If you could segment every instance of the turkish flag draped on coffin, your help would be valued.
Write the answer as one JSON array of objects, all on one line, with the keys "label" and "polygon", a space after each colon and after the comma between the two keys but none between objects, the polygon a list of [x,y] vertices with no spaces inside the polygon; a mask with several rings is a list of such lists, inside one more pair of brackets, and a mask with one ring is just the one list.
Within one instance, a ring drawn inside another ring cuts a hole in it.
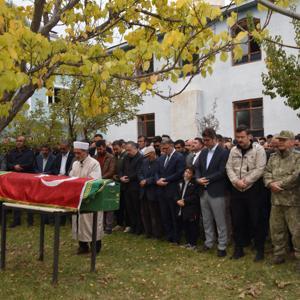
[{"label": "turkish flag draped on coffin", "polygon": [[77,210],[79,209],[84,192],[86,183],[92,180],[87,178],[78,178],[62,176],[57,176],[38,174],[33,174],[9,172],[7,173],[0,173],[0,198],[2,198],[6,201],[10,201],[42,206],[57,207],[67,209]]}]

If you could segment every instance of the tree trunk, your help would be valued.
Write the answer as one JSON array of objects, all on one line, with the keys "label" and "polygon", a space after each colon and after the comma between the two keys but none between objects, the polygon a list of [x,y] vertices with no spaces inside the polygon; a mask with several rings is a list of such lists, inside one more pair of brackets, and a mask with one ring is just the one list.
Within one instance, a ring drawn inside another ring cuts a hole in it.
[{"label": "tree trunk", "polygon": [[88,132],[87,128],[83,128],[83,132],[84,138],[87,142],[88,140]]},{"label": "tree trunk", "polygon": [[76,136],[74,130],[72,126],[69,126],[68,129],[68,140],[72,142],[76,140]]},{"label": "tree trunk", "polygon": [[68,140],[72,142],[76,140],[77,136],[75,129],[74,118],[73,120],[72,115],[69,110],[67,114],[68,133]]},{"label": "tree trunk", "polygon": [[0,133],[5,129],[14,118],[21,109],[26,102],[34,93],[37,87],[36,85],[28,84],[17,91],[11,99],[12,105],[9,111],[7,116],[0,117]]}]

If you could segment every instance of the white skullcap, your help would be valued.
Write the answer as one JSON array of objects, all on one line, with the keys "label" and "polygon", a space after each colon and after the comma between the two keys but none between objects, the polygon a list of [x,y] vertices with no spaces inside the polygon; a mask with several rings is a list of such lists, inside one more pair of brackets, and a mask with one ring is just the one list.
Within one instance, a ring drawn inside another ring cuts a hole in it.
[{"label": "white skullcap", "polygon": [[73,143],[74,150],[75,149],[88,150],[89,148],[89,143],[76,141]]},{"label": "white skullcap", "polygon": [[145,156],[146,156],[150,154],[151,152],[155,152],[155,148],[152,146],[147,146],[149,147],[145,147],[143,150],[144,157]]}]

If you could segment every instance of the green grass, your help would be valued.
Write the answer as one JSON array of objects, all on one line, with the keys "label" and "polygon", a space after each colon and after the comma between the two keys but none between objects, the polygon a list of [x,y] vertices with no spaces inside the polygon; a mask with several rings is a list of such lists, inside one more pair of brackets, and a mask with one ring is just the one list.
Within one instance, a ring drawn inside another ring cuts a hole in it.
[{"label": "green grass", "polygon": [[52,247],[53,227],[46,226],[45,261],[40,263],[37,259],[38,255],[39,227],[28,228],[23,226],[13,229],[8,229],[7,238],[7,261],[6,270],[0,273],[0,299],[120,299],[246,299],[268,299],[277,300],[282,299],[295,300],[300,299],[300,276],[294,272],[294,261],[290,258],[286,264],[274,267],[270,265],[270,253],[264,263],[253,263],[253,253],[248,248],[246,257],[238,261],[231,261],[229,257],[222,259],[216,257],[216,250],[204,254],[183,249],[165,242],[146,239],[123,233],[115,233],[104,238],[102,252],[97,258],[97,272],[93,274],[89,272],[90,264],[90,256],[76,256],[77,243],[71,239],[70,226],[63,227],[61,233],[59,276],[59,282],[57,286],[51,286],[52,264]]}]

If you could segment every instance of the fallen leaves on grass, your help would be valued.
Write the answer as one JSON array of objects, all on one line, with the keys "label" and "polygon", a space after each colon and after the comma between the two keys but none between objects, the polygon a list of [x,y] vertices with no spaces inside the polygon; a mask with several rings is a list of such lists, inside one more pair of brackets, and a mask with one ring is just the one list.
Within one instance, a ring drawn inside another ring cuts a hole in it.
[{"label": "fallen leaves on grass", "polygon": [[293,284],[293,282],[289,282],[276,280],[275,281],[276,286],[280,289],[283,289],[287,286]]},{"label": "fallen leaves on grass", "polygon": [[258,298],[258,297],[262,292],[262,290],[265,285],[263,282],[259,282],[249,285],[244,289],[239,289],[240,294],[239,295],[238,297],[242,299],[244,299],[247,295],[252,297],[254,298]]}]

